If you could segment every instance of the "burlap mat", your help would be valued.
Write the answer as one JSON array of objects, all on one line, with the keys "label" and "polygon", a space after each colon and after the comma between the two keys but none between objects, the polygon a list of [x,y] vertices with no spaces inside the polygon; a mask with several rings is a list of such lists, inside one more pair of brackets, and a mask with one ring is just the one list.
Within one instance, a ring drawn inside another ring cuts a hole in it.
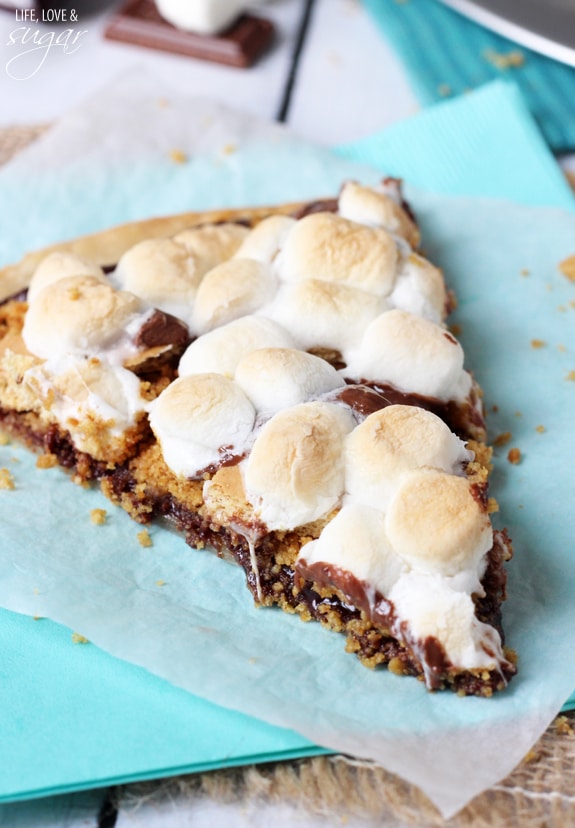
[{"label": "burlap mat", "polygon": [[[570,828],[575,825],[575,711],[558,717],[515,771],[502,782],[479,796],[454,818],[445,822],[435,808],[418,789],[379,767],[341,756],[315,758],[275,764],[254,766],[172,778],[164,781],[129,785],[118,789],[115,795],[118,810],[137,808],[148,803],[200,797],[219,802],[250,804],[284,802],[319,816],[333,816],[334,825],[347,817],[397,825],[460,828],[516,828]],[[0,165],[46,131],[48,125],[0,128]]]}]

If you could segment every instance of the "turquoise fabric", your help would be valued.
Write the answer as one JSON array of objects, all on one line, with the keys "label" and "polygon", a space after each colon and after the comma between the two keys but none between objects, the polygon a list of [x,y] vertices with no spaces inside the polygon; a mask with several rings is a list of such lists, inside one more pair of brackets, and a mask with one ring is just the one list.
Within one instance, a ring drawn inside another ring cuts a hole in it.
[{"label": "turquoise fabric", "polygon": [[[435,0],[362,0],[385,37],[404,63],[412,81],[415,92],[424,106],[450,96],[456,96],[495,79],[512,79],[519,86],[549,145],[557,152],[575,148],[575,69],[520,46],[477,24]],[[489,56],[507,56],[519,50],[523,55],[523,64],[500,69]]]}]

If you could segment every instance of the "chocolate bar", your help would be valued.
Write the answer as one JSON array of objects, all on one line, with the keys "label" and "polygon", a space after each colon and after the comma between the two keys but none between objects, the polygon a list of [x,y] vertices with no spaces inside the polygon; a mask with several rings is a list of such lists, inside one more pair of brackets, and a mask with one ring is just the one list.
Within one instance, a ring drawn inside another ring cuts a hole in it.
[{"label": "chocolate bar", "polygon": [[201,35],[176,28],[161,16],[153,0],[129,0],[110,21],[104,33],[106,38],[136,45],[241,68],[246,68],[252,65],[270,45],[274,35],[274,25],[268,20],[250,15],[241,15],[231,27],[218,35]]}]

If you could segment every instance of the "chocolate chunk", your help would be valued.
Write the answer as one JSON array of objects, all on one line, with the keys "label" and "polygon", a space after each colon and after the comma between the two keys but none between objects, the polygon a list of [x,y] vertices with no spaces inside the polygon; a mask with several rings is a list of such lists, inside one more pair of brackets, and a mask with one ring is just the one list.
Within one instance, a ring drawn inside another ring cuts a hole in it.
[{"label": "chocolate chunk", "polygon": [[106,38],[241,68],[245,68],[253,64],[270,44],[274,34],[274,27],[270,21],[249,15],[243,15],[227,30],[216,36],[201,35],[176,28],[161,16],[153,0],[129,0],[112,19],[104,33]]},{"label": "chocolate chunk", "polygon": [[187,326],[181,321],[172,315],[156,309],[146,320],[136,335],[135,343],[138,347],[151,348],[166,345],[170,345],[178,349],[183,348],[188,344],[190,338]]}]

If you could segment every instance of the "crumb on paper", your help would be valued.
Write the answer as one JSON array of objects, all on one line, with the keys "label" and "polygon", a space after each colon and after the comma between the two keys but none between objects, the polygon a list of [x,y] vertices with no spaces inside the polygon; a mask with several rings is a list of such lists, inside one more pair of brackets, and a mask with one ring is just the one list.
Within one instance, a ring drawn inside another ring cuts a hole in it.
[{"label": "crumb on paper", "polygon": [[522,412],[518,410],[518,411],[515,412],[515,417],[520,418],[522,417]]},{"label": "crumb on paper", "polygon": [[539,433],[544,433],[546,430],[545,426],[540,424],[541,425],[537,425],[535,430]]},{"label": "crumb on paper", "polygon": [[558,268],[563,275],[570,281],[575,282],[575,253],[560,262]]},{"label": "crumb on paper", "polygon": [[155,583],[157,587],[162,587],[166,585],[166,582],[162,579],[158,579]]},{"label": "crumb on paper", "polygon": [[519,448],[515,447],[510,449],[508,453],[507,458],[510,463],[514,465],[518,465],[521,461],[521,453]]},{"label": "crumb on paper", "polygon": [[509,431],[498,434],[493,441],[494,446],[502,446],[506,444],[510,441],[512,437],[512,433]]},{"label": "crumb on paper", "polygon": [[172,149],[169,153],[169,157],[171,161],[177,164],[183,164],[187,163],[188,159],[188,155],[183,151],[179,149]]},{"label": "crumb on paper", "polygon": [[36,468],[41,469],[45,469],[52,468],[56,466],[58,462],[56,455],[49,453],[44,453],[39,456],[36,461]]},{"label": "crumb on paper", "polygon": [[452,88],[446,83],[442,83],[437,87],[438,94],[442,97],[449,97],[452,93]]},{"label": "crumb on paper", "polygon": [[102,525],[106,522],[107,514],[107,510],[100,508],[95,508],[90,511],[90,518],[91,522],[95,525]]},{"label": "crumb on paper", "polygon": [[532,339],[531,342],[531,347],[535,349],[540,349],[545,347],[547,343],[543,340],[539,339]]},{"label": "crumb on paper", "polygon": [[566,312],[567,310],[567,306],[563,305],[559,305],[558,304],[557,309],[559,312]]},{"label": "crumb on paper", "polygon": [[511,68],[517,68],[522,67],[525,63],[525,55],[520,49],[514,49],[508,52],[498,52],[493,49],[488,49],[483,52],[483,57],[494,66],[501,71],[505,71]]},{"label": "crumb on paper", "polygon": [[487,503],[487,510],[488,514],[498,513],[499,509],[499,505],[497,501],[494,497],[489,497]]},{"label": "crumb on paper", "polygon": [[222,154],[226,155],[230,155],[236,152],[237,151],[237,147],[235,144],[229,143],[222,147]]},{"label": "crumb on paper", "polygon": [[566,376],[565,379],[569,381],[575,381],[575,370],[571,370]]},{"label": "crumb on paper", "polygon": [[3,467],[4,468],[0,468],[0,489],[7,490],[14,490],[15,488],[14,478],[10,472],[7,468]]},{"label": "crumb on paper", "polygon": [[138,533],[137,536],[138,541],[142,547],[151,547],[153,544],[152,539],[148,530],[144,529]]},{"label": "crumb on paper", "polygon": [[75,644],[87,644],[89,643],[89,639],[88,639],[84,636],[76,632],[73,632],[71,636],[72,642]]},{"label": "crumb on paper", "polygon": [[44,620],[44,617],[39,615],[33,615],[32,617],[33,621],[39,621]]},{"label": "crumb on paper", "polygon": [[565,345],[561,343],[557,346],[558,351],[565,353],[566,351],[567,350]]},{"label": "crumb on paper", "polygon": [[523,277],[527,277],[530,276],[530,272],[529,269],[525,268],[524,268],[520,271],[520,275]]},{"label": "crumb on paper", "polygon": [[499,411],[499,407],[497,404],[493,404],[491,409],[492,411],[492,412],[496,413]]}]

